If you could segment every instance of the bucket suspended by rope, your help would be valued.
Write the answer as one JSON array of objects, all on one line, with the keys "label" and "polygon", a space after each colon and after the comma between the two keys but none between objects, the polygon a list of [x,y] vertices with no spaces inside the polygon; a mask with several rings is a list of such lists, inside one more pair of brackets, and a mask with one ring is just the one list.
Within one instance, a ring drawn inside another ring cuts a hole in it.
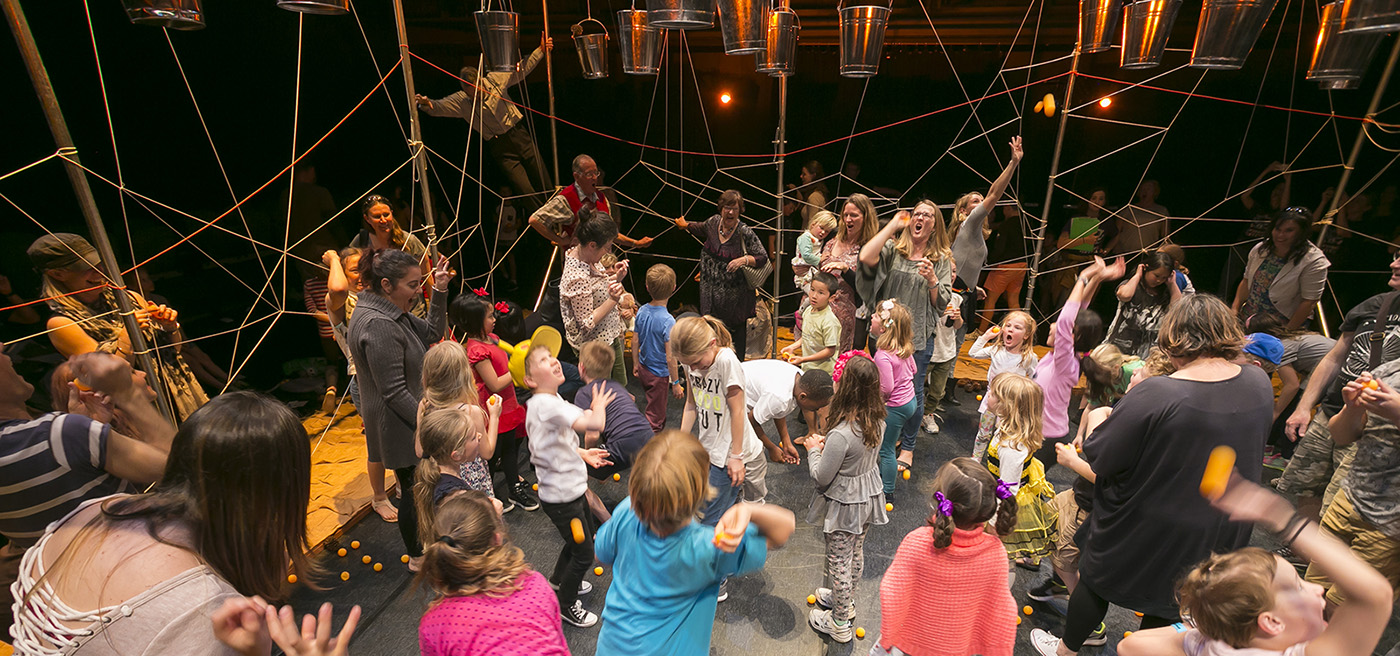
[{"label": "bucket suspended by rope", "polygon": [[765,49],[756,55],[756,71],[775,77],[784,77],[792,75],[794,71],[796,45],[800,26],[797,14],[786,5],[769,12],[766,23],[765,36]]},{"label": "bucket suspended by rope", "polygon": [[493,10],[475,11],[475,19],[487,70],[491,72],[517,72],[519,65],[519,55],[518,36],[519,14],[513,11]]},{"label": "bucket suspended by rope", "polygon": [[716,0],[716,6],[725,53],[731,55],[750,54],[762,51],[766,48],[766,19],[770,11],[768,0]]},{"label": "bucket suspended by rope", "polygon": [[1190,67],[1220,70],[1236,70],[1242,67],[1276,4],[1276,0],[1204,0],[1190,62]]},{"label": "bucket suspended by rope", "polygon": [[650,24],[659,28],[685,30],[712,28],[714,20],[715,0],[648,0],[648,12]]},{"label": "bucket suspended by rope", "polygon": [[[570,27],[584,77],[584,79],[599,79],[607,77],[608,70],[607,44],[609,37],[604,24],[600,21],[589,17]],[[590,21],[597,24],[603,31],[599,33],[584,34],[584,24]]]},{"label": "bucket suspended by rope", "polygon": [[863,78],[872,77],[877,74],[882,52],[884,36],[891,10],[888,6],[864,5],[846,7],[839,5],[838,10],[840,21],[840,75],[844,77]]},{"label": "bucket suspended by rope", "polygon": [[1368,64],[1385,36],[1383,32],[1342,33],[1344,0],[1337,1],[1323,5],[1320,25],[1311,62],[1305,79],[1319,81],[1324,89],[1349,89],[1358,87]]},{"label": "bucket suspended by rope", "polygon": [[1124,8],[1120,67],[1126,69],[1141,69],[1159,66],[1182,0],[1137,0],[1128,4]]},{"label": "bucket suspended by rope", "polygon": [[1080,52],[1084,54],[1100,52],[1111,48],[1114,36],[1117,31],[1121,8],[1121,0],[1080,0],[1080,13],[1079,38]]},{"label": "bucket suspended by rope", "polygon": [[1342,10],[1342,34],[1363,33],[1380,33],[1400,31],[1400,0],[1352,0],[1344,3]]},{"label": "bucket suspended by rope", "polygon": [[133,24],[180,30],[196,30],[205,28],[205,23],[200,0],[122,0],[128,16]]},{"label": "bucket suspended by rope", "polygon": [[349,13],[349,0],[277,0],[277,6],[288,11],[303,13],[323,15],[341,15]]},{"label": "bucket suspended by rope", "polygon": [[655,75],[659,73],[663,39],[663,30],[648,23],[648,12],[644,10],[629,9],[618,11],[619,43],[622,60],[622,69],[624,73],[635,75]]}]

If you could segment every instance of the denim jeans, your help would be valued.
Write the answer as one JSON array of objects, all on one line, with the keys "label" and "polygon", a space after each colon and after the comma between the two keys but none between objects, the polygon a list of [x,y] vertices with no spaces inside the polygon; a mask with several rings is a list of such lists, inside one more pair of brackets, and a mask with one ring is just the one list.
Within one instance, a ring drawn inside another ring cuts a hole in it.
[{"label": "denim jeans", "polygon": [[913,356],[916,366],[916,372],[913,380],[914,386],[916,409],[914,416],[920,420],[906,422],[901,435],[900,448],[909,451],[913,451],[925,407],[924,390],[929,365],[935,344],[935,335],[930,334],[924,348],[915,352]]},{"label": "denim jeans", "polygon": [[708,483],[715,492],[715,497],[706,503],[702,508],[702,514],[701,525],[714,526],[728,509],[736,503],[739,497],[742,486],[733,486],[727,468],[717,467],[711,464],[709,468]]},{"label": "denim jeans", "polygon": [[922,415],[916,415],[917,403],[916,399],[911,399],[902,406],[886,406],[887,413],[885,430],[879,451],[879,469],[886,496],[894,492],[897,477],[896,448],[901,440],[901,434],[906,424],[913,423],[916,427]]}]

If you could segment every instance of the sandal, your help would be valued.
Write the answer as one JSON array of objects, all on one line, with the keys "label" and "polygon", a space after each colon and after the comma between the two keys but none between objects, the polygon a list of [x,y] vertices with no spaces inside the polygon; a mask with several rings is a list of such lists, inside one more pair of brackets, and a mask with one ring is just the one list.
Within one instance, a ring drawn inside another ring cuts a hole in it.
[{"label": "sandal", "polygon": [[901,451],[897,459],[897,468],[899,473],[912,468],[912,452],[908,451]]},{"label": "sandal", "polygon": [[372,508],[386,523],[396,523],[398,520],[398,512],[395,506],[387,498],[385,499],[372,501]]}]

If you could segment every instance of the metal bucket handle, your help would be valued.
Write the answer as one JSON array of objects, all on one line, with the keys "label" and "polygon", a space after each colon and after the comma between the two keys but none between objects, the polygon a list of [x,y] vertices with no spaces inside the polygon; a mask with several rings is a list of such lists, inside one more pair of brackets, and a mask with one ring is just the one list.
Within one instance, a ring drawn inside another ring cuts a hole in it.
[{"label": "metal bucket handle", "polygon": [[[858,6],[883,6],[876,3],[877,2],[863,2]],[[845,0],[838,0],[838,14],[844,7]],[[890,0],[889,7],[888,7],[892,12],[893,6],[893,0]]]},{"label": "metal bucket handle", "polygon": [[[602,33],[606,36],[608,36],[608,31],[606,25],[597,19],[589,16],[575,25],[581,27],[584,23],[591,21],[598,24],[602,30]],[[581,32],[580,35],[584,35]]]},{"label": "metal bucket handle", "polygon": [[[795,23],[800,29],[800,15],[793,9],[792,9],[787,0],[780,0],[779,4],[775,6],[770,5],[770,12],[775,13],[781,11],[786,11],[793,14]],[[840,3],[838,3],[838,13],[840,8]]]},{"label": "metal bucket handle", "polygon": [[[513,12],[513,3],[509,0],[497,0],[501,8],[497,11],[509,11]],[[491,11],[490,7],[492,3],[492,0],[482,0],[480,11]]]}]

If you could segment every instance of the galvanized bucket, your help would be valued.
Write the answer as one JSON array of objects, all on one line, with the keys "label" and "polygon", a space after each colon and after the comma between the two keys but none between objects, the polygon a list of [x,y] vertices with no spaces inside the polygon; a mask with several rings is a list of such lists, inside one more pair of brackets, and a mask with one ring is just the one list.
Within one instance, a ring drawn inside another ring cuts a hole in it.
[{"label": "galvanized bucket", "polygon": [[659,73],[661,55],[663,51],[663,30],[650,25],[648,21],[648,12],[644,10],[629,9],[618,11],[619,41],[623,73],[637,75],[655,75]]},{"label": "galvanized bucket", "polygon": [[725,52],[732,55],[757,53],[765,49],[766,18],[770,11],[768,0],[716,0],[716,6]]},{"label": "galvanized bucket", "polygon": [[349,12],[349,0],[278,0],[277,7],[287,10],[302,13],[325,15],[341,15]]},{"label": "galvanized bucket", "polygon": [[1124,8],[1120,67],[1126,69],[1150,68],[1159,65],[1182,0],[1137,0],[1128,4]]},{"label": "galvanized bucket", "polygon": [[845,77],[864,78],[876,75],[882,55],[883,39],[891,11],[889,7],[869,5],[838,7],[840,22],[840,75]]},{"label": "galvanized bucket", "polygon": [[129,18],[133,24],[181,30],[196,30],[204,28],[205,24],[200,0],[122,0]]},{"label": "galvanized bucket", "polygon": [[[608,70],[607,44],[609,37],[605,25],[596,19],[589,17],[572,27],[571,30],[583,73],[584,79],[599,79],[607,77]],[[603,31],[599,33],[589,34],[583,34],[583,25],[590,21],[597,24]]]},{"label": "galvanized bucket", "polygon": [[1086,54],[1108,50],[1111,46],[1119,24],[1121,0],[1080,0],[1080,15],[1079,36],[1080,52]]},{"label": "galvanized bucket", "polygon": [[1400,30],[1400,0],[1352,0],[1345,3],[1342,10],[1342,34],[1363,33],[1383,33]]},{"label": "galvanized bucket", "polygon": [[[1356,88],[1365,72],[1366,68],[1386,34],[1377,32],[1342,33],[1344,0],[1338,0],[1322,6],[1320,26],[1312,59],[1305,79],[1323,82],[1325,88]],[[1352,81],[1352,86],[1327,86],[1328,83]]]},{"label": "galvanized bucket", "polygon": [[649,23],[657,28],[688,30],[713,27],[715,0],[648,0]]},{"label": "galvanized bucket", "polygon": [[491,72],[514,72],[518,70],[519,64],[518,28],[519,14],[511,11],[485,10],[475,12],[476,23],[487,70]]},{"label": "galvanized bucket", "polygon": [[1275,5],[1277,0],[1204,0],[1189,66],[1197,68],[1224,70],[1236,70],[1242,67]]},{"label": "galvanized bucket", "polygon": [[765,49],[756,55],[756,71],[775,77],[784,77],[792,75],[795,69],[795,54],[800,26],[796,12],[785,6],[770,12],[767,17],[765,33]]}]

